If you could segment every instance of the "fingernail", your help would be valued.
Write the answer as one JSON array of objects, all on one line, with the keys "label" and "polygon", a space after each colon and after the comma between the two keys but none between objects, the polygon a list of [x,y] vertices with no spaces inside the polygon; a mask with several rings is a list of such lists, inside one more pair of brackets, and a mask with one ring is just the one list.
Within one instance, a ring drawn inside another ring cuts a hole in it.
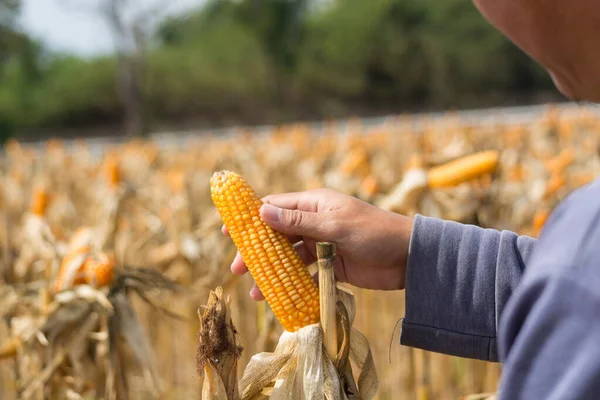
[{"label": "fingernail", "polygon": [[280,219],[281,213],[281,209],[270,204],[266,203],[262,207],[261,213],[263,218],[264,219],[268,221],[275,222],[279,221]]}]

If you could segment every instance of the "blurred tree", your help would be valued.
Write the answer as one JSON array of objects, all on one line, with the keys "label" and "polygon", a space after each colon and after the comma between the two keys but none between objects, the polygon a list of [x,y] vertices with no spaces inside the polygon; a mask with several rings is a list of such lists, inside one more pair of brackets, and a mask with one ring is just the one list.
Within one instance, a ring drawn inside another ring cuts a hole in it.
[{"label": "blurred tree", "polygon": [[15,21],[21,6],[21,0],[0,0],[0,27],[4,28],[13,29],[15,25]]},{"label": "blurred tree", "polygon": [[17,19],[21,5],[20,0],[0,0],[0,90],[0,140],[4,141],[16,127],[22,125],[28,108],[31,104],[32,98],[30,88],[41,79],[40,61],[42,56],[42,46],[30,38],[21,30],[17,23]]},{"label": "blurred tree", "polygon": [[143,118],[142,95],[140,89],[140,84],[145,52],[145,40],[141,25],[143,18],[139,18],[129,23],[125,19],[125,10],[131,1],[125,0],[106,0],[102,3],[101,12],[111,29],[115,46],[118,69],[118,81],[117,86],[124,112],[125,134],[132,136],[141,135],[143,131]]},{"label": "blurred tree", "polygon": [[356,101],[382,107],[391,104],[404,107],[427,107],[476,106],[485,101],[499,101],[508,91],[529,90],[548,85],[548,81],[540,78],[544,72],[483,19],[471,3],[463,0],[373,0],[366,2],[359,0],[338,0],[323,12],[311,16],[306,29],[307,34],[299,49],[296,85],[300,97],[308,98],[316,92],[336,105]]},{"label": "blurred tree", "polygon": [[183,17],[172,18],[161,25],[157,33],[157,47],[149,55],[147,85],[153,115],[167,115],[171,118],[183,119],[199,117],[217,124],[233,117],[256,123],[264,121],[268,111],[279,109],[271,102],[267,104],[273,93],[273,64],[260,39],[247,25],[240,24],[232,8],[219,9],[223,5],[216,3],[209,3],[202,13],[190,13]]},{"label": "blurred tree", "polygon": [[229,21],[244,26],[258,38],[278,68],[290,70],[294,67],[296,50],[302,39],[305,26],[305,18],[312,0],[209,0],[199,12],[169,18],[158,27],[157,33],[160,43],[167,45],[180,44],[191,41],[198,40],[202,34],[216,25]]},{"label": "blurred tree", "polygon": [[129,136],[141,135],[145,132],[144,121],[144,97],[142,91],[147,49],[147,44],[150,32],[156,21],[163,17],[167,8],[162,0],[152,2],[137,0],[99,0],[101,1],[86,4],[69,2],[70,6],[91,11],[97,13],[104,18],[113,36],[117,70],[117,89],[123,110],[123,119],[125,134]]},{"label": "blurred tree", "polygon": [[15,55],[22,39],[22,35],[18,30],[16,26],[16,20],[20,7],[20,0],[0,0],[0,69],[7,63],[8,59]]},{"label": "blurred tree", "polygon": [[[306,26],[305,22],[312,0],[209,0],[198,13],[168,19],[157,29],[157,35],[159,42],[165,45],[180,45],[187,42],[201,42],[203,37],[221,25],[235,26],[245,30],[249,34],[256,38],[262,50],[267,55],[268,65],[273,92],[271,94],[272,102],[279,105],[280,110],[286,108],[290,94],[291,85],[289,83],[295,70],[299,46],[304,36]],[[225,37],[221,41],[222,46],[236,46],[233,42],[226,42]]]},{"label": "blurred tree", "polygon": [[142,133],[149,124],[182,126],[197,122],[214,124],[275,123],[302,118],[344,117],[351,113],[363,114],[515,103],[517,96],[554,88],[546,73],[486,22],[467,0],[208,0],[199,8],[178,16],[163,18],[168,10],[162,0],[61,0],[68,4],[102,16],[112,30],[116,54],[90,59],[45,54],[41,47],[18,30],[15,21],[18,5],[15,0],[0,0],[0,105],[0,117],[18,127],[104,125],[125,121],[125,131],[131,134]]}]

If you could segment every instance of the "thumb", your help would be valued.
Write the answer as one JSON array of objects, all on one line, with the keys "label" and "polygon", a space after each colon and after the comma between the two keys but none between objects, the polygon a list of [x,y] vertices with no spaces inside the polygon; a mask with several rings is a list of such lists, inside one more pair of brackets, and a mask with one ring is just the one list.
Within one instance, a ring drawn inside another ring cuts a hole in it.
[{"label": "thumb", "polygon": [[296,235],[309,237],[313,239],[322,239],[325,229],[324,218],[322,214],[297,210],[291,210],[277,207],[271,204],[265,203],[260,210],[261,218],[276,231],[289,236]]}]

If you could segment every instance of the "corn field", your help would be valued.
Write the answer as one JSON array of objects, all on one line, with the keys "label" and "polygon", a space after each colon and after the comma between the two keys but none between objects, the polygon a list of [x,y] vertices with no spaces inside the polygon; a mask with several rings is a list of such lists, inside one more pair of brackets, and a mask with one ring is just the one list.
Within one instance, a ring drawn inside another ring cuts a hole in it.
[{"label": "corn field", "polygon": [[[237,249],[221,232],[222,222],[211,199],[209,180],[216,170],[231,170],[243,175],[259,195],[324,187],[334,188],[395,212],[411,215],[418,213],[537,237],[552,209],[571,192],[600,176],[600,116],[584,108],[566,116],[559,107],[550,107],[542,118],[527,124],[494,123],[481,126],[465,122],[452,113],[442,120],[421,119],[417,130],[413,116],[397,117],[367,128],[358,123],[341,128],[332,122],[318,132],[303,124],[282,126],[260,135],[240,130],[234,136],[206,135],[188,139],[181,147],[163,147],[152,141],[137,140],[105,147],[97,154],[84,139],[69,147],[59,140],[48,140],[40,152],[14,141],[7,144],[0,172],[0,392],[1,399],[201,399],[202,381],[197,374],[195,356],[199,327],[198,312],[218,285],[231,297],[230,310],[243,350],[236,366],[240,377],[254,354],[274,350],[283,330],[267,304],[250,300],[251,278],[234,276],[228,269]],[[376,399],[457,399],[475,393],[494,393],[502,367],[498,364],[456,358],[399,346],[399,321],[403,316],[404,292],[377,292],[352,288],[356,305],[354,325],[368,339],[379,381]],[[460,159],[476,153],[487,155],[489,164],[481,170]],[[410,184],[413,171],[428,173],[429,184]]]}]

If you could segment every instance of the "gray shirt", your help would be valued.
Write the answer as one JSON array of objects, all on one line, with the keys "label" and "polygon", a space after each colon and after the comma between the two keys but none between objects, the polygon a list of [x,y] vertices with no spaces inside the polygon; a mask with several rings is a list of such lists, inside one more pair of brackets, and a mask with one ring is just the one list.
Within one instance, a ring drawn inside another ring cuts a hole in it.
[{"label": "gray shirt", "polygon": [[441,353],[504,363],[500,388],[500,400],[537,399],[553,400],[576,399],[600,399],[600,180],[572,193],[552,214],[544,227],[539,240],[506,231],[499,231],[421,216],[415,217],[409,252],[406,288],[406,312],[402,325],[401,344]]}]

